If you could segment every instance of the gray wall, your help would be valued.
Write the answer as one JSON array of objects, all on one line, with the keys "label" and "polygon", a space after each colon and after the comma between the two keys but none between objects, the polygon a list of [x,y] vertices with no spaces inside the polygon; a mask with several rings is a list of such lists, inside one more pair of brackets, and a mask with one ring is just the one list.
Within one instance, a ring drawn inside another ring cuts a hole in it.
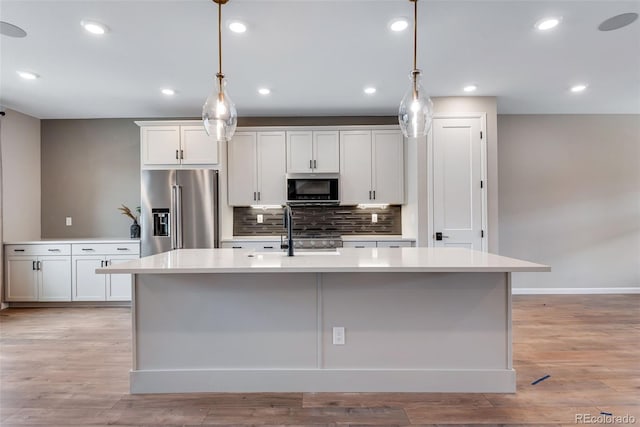
[{"label": "gray wall", "polygon": [[640,286],[640,115],[499,115],[498,119],[499,147],[499,200],[500,254],[550,264],[553,272],[532,274],[522,273],[514,274],[514,287],[596,288]]},{"label": "gray wall", "polygon": [[[41,164],[42,168],[42,209],[41,218],[43,238],[104,237],[128,237],[131,220],[120,214],[117,209],[122,203],[134,209],[140,202],[140,145],[139,128],[132,119],[98,119],[94,120],[42,120]],[[65,227],[65,219],[68,215],[73,218],[73,226]]]}]

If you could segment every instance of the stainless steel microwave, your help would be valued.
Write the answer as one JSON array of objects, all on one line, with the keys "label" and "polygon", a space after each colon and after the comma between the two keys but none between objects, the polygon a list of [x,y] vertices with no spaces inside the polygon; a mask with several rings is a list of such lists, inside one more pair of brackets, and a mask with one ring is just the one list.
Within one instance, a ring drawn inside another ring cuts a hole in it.
[{"label": "stainless steel microwave", "polygon": [[335,204],[339,203],[338,184],[338,177],[316,177],[305,176],[301,177],[287,177],[287,203],[309,204],[322,203],[331,203]]}]

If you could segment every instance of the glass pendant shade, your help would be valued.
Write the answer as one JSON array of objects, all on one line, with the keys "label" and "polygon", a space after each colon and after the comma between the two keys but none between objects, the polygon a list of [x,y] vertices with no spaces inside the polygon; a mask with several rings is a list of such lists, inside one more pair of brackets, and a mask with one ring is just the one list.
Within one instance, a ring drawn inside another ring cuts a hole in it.
[{"label": "glass pendant shade", "polygon": [[218,77],[216,87],[204,104],[202,116],[205,129],[208,135],[214,135],[218,141],[222,142],[231,140],[236,129],[237,123],[237,112],[235,106],[226,91],[226,80],[222,77]]},{"label": "glass pendant shade", "polygon": [[433,104],[431,100],[427,95],[421,83],[420,71],[413,70],[410,77],[411,82],[408,90],[400,104],[398,116],[400,126],[404,136],[414,138],[426,136],[431,127],[433,115]]}]

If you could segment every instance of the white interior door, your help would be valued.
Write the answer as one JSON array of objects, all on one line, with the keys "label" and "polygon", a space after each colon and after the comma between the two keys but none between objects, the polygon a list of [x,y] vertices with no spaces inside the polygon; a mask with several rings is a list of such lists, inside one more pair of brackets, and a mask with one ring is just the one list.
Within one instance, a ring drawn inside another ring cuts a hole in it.
[{"label": "white interior door", "polygon": [[463,247],[476,250],[486,250],[483,240],[487,240],[483,228],[483,217],[485,209],[483,201],[483,192],[486,188],[484,180],[482,128],[482,117],[456,118],[433,118],[433,145],[432,166],[433,176],[433,241],[435,246],[454,247]]}]

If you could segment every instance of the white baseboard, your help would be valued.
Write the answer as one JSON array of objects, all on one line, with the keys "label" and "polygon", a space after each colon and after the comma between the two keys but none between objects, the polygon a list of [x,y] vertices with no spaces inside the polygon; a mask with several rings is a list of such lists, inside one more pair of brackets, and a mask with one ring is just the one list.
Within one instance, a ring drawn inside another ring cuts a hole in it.
[{"label": "white baseboard", "polygon": [[130,370],[130,389],[132,394],[161,393],[220,392],[244,393],[249,392],[411,392],[512,393],[516,392],[516,374],[514,369],[404,369],[392,370],[325,369],[226,369],[195,369],[191,370],[168,369],[164,370]]},{"label": "white baseboard", "polygon": [[512,290],[512,295],[534,295],[557,294],[640,294],[640,287],[624,287],[590,288],[514,288]]}]

